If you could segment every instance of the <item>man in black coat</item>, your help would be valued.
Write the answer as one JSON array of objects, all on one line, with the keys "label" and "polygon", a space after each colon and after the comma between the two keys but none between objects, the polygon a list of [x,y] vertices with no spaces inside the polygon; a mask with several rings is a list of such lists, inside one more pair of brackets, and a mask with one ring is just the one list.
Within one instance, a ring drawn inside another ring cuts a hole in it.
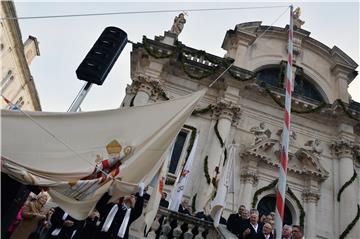
[{"label": "man in black coat", "polygon": [[73,218],[65,212],[59,207],[56,207],[54,212],[51,218],[51,227],[49,230],[49,239],[71,239],[76,233],[79,228],[83,225],[82,222],[77,220]]},{"label": "man in black coat", "polygon": [[227,229],[238,237],[241,238],[240,231],[241,233],[242,229],[247,222],[249,220],[245,217],[246,213],[246,209],[244,205],[240,205],[239,210],[238,208],[238,213],[232,214],[229,217],[226,224],[227,225]]},{"label": "man in black coat", "polygon": [[168,208],[169,204],[169,201],[166,200],[167,194],[166,192],[163,192],[161,198],[160,203],[160,207]]},{"label": "man in black coat", "polygon": [[259,215],[258,210],[254,209],[251,209],[250,212],[250,217],[248,223],[244,226],[245,230],[243,230],[241,234],[243,239],[259,239],[262,234],[262,229],[263,225],[260,223],[258,223]]},{"label": "man in black coat", "polygon": [[102,198],[99,202],[97,206],[98,210],[103,212],[111,208],[103,219],[102,223],[100,225],[100,232],[98,238],[109,239],[128,239],[129,229],[131,223],[141,216],[144,204],[144,200],[143,196],[144,190],[144,184],[140,182],[139,187],[139,192],[137,197],[133,195],[125,196],[121,203],[121,199],[117,204],[112,203],[104,205],[100,205],[107,201],[106,198],[110,198],[109,195],[104,197],[105,199]]},{"label": "man in black coat", "polygon": [[265,223],[262,228],[262,232],[259,238],[260,239],[273,239],[274,237],[274,235],[272,233],[272,227],[270,223]]}]

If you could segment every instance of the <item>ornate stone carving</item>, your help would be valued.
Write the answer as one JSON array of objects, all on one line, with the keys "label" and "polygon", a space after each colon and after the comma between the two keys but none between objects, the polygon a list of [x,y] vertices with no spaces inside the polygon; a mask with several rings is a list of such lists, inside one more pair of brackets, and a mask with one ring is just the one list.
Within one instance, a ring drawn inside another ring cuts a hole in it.
[{"label": "ornate stone carving", "polygon": [[336,140],[330,146],[334,153],[339,157],[348,157],[352,158],[353,151],[354,147],[354,143],[351,141],[347,139],[343,138],[340,138]]},{"label": "ornate stone carving", "polygon": [[319,155],[321,154],[323,150],[321,146],[320,145],[320,140],[316,139],[315,140],[311,140],[307,141],[304,145],[304,149],[318,156]]},{"label": "ornate stone carving", "polygon": [[132,86],[132,91],[136,92],[140,90],[147,93],[153,101],[157,101],[163,93],[164,91],[161,86],[160,81],[156,80],[151,77],[147,75],[141,74],[139,74],[134,77]]},{"label": "ornate stone carving", "polygon": [[213,113],[214,112],[213,116],[214,116],[219,119],[223,118],[226,119],[230,120],[234,125],[237,124],[237,123],[241,116],[240,107],[231,102],[227,102],[223,100],[220,100],[214,107]]},{"label": "ornate stone carving", "polygon": [[240,176],[242,181],[246,182],[244,183],[249,183],[254,184],[258,182],[258,176],[257,172],[251,171],[243,171]]},{"label": "ornate stone carving", "polygon": [[306,189],[308,190],[304,190],[302,194],[303,200],[307,203],[317,203],[320,198],[320,193],[316,191],[310,190]]},{"label": "ornate stone carving", "polygon": [[265,123],[263,122],[261,122],[259,126],[255,126],[250,129],[250,132],[255,135],[255,140],[254,145],[255,145],[265,140],[270,138],[271,136],[271,132],[270,130],[265,128]]},{"label": "ornate stone carving", "polygon": [[185,16],[184,13],[180,13],[179,15],[174,18],[174,22],[171,28],[170,32],[175,33],[177,35],[179,35],[183,29],[186,22]]},{"label": "ornate stone carving", "polygon": [[[316,155],[306,150],[301,148],[295,154],[290,152],[289,151],[289,155],[288,170],[302,176],[310,176],[317,181],[322,181],[326,179],[329,174],[320,163],[318,155]],[[269,165],[273,166],[277,169],[280,165],[279,160],[279,151],[278,149],[279,141],[274,139],[267,139],[255,145],[252,145],[244,149],[242,154],[240,156],[244,162],[255,161],[259,163],[262,162]]]}]

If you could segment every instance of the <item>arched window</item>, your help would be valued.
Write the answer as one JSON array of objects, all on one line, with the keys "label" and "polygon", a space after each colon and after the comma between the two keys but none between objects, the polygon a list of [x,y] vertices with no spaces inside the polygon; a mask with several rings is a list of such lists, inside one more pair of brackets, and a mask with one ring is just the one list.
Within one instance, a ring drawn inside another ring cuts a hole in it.
[{"label": "arched window", "polygon": [[[276,200],[275,195],[270,195],[263,197],[258,204],[257,208],[259,212],[260,215],[268,215],[272,212],[276,212],[275,211]],[[286,205],[288,202],[285,203],[284,218],[284,224],[291,225],[293,224],[292,215],[290,210],[288,206]]]},{"label": "arched window", "polygon": [[[317,101],[321,102],[325,101],[320,93],[312,83],[310,79],[301,72],[297,72],[295,78],[294,87],[294,91],[293,93],[294,97],[299,96],[303,98]],[[265,68],[257,72],[257,79],[264,82],[273,87],[284,89],[283,85],[285,69],[278,67]]]}]

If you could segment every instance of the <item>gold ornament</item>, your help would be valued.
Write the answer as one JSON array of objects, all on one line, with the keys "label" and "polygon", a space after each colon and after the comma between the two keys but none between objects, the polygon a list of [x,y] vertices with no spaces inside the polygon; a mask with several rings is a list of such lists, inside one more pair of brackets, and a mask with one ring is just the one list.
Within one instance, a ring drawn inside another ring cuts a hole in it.
[{"label": "gold ornament", "polygon": [[106,147],[107,153],[110,154],[119,154],[121,152],[122,148],[122,147],[118,141],[116,140],[112,140]]}]

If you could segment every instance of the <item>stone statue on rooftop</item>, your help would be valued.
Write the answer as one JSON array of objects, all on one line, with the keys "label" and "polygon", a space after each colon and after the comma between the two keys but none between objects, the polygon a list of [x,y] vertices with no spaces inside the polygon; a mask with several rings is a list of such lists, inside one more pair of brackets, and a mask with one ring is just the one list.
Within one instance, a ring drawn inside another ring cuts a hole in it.
[{"label": "stone statue on rooftop", "polygon": [[180,13],[179,15],[175,17],[174,22],[171,28],[170,32],[175,33],[177,35],[179,35],[183,29],[184,27],[184,23],[185,25],[186,21],[184,13]]},{"label": "stone statue on rooftop", "polygon": [[301,26],[306,22],[304,21],[303,21],[299,18],[301,14],[301,11],[299,7],[298,7],[294,10],[293,15],[294,24],[297,28],[301,28]]}]

